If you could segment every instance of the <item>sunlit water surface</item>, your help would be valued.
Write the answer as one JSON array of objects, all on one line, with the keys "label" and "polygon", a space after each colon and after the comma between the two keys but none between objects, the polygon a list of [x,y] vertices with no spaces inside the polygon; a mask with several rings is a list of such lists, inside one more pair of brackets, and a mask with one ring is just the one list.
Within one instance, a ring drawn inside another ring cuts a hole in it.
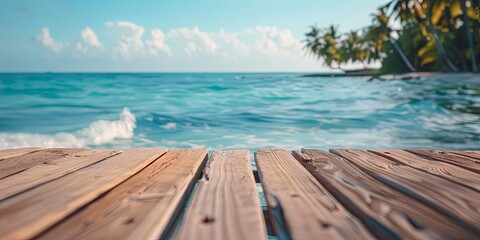
[{"label": "sunlit water surface", "polygon": [[253,74],[144,74],[47,74],[0,74],[0,148],[10,148],[32,146],[62,147],[119,148],[161,146],[174,147],[206,147],[210,149],[255,149],[269,147],[296,149],[303,147],[326,149],[336,147],[363,148],[413,148],[480,149],[480,76],[471,74],[453,75],[441,75],[418,80],[368,81],[368,77],[307,78],[297,74],[275,74],[269,73]]}]

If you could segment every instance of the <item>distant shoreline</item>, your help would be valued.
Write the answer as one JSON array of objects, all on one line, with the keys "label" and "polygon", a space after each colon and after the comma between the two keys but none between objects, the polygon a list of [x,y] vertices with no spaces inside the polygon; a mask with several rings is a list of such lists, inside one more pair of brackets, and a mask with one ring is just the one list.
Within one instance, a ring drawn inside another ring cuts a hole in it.
[{"label": "distant shoreline", "polygon": [[396,80],[407,80],[418,79],[440,75],[446,75],[444,74],[453,75],[478,74],[479,73],[473,72],[465,72],[453,73],[431,72],[421,72],[399,73],[392,73],[388,74],[376,73],[366,73],[354,72],[350,73],[330,73],[308,74],[304,74],[299,77],[313,77],[311,78],[320,77],[371,77],[369,81],[377,80],[381,81]]}]

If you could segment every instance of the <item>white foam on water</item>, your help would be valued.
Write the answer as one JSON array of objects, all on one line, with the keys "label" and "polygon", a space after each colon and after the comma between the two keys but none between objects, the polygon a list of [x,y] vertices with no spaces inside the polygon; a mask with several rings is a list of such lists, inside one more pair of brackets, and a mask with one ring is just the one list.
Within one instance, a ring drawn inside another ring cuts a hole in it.
[{"label": "white foam on water", "polygon": [[35,147],[82,147],[95,146],[107,144],[117,139],[131,139],[134,135],[134,130],[136,127],[136,117],[132,114],[128,108],[124,108],[120,115],[118,120],[99,120],[92,123],[87,127],[78,131],[71,133],[60,132],[52,135],[23,133],[0,133],[0,149],[37,146]]},{"label": "white foam on water", "polygon": [[177,126],[177,124],[173,122],[170,122],[162,126],[161,127],[167,130],[175,129]]}]

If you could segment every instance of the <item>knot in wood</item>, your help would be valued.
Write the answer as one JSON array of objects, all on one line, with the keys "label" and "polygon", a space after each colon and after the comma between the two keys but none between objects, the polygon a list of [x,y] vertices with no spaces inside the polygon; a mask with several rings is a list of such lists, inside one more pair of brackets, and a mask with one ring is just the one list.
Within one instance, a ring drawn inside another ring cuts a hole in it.
[{"label": "knot in wood", "polygon": [[204,216],[201,220],[202,223],[208,224],[213,223],[215,219],[213,217],[209,216]]}]

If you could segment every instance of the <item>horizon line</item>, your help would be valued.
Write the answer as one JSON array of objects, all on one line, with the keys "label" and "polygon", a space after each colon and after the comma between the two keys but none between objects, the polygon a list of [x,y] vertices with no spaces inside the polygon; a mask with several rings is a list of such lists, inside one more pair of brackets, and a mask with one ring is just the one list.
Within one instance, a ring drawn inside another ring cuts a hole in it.
[{"label": "horizon line", "polygon": [[218,71],[170,71],[172,72],[164,71],[90,71],[92,72],[86,71],[0,71],[0,74],[19,74],[23,73],[40,74],[47,74],[54,73],[52,74],[61,73],[83,73],[87,74],[96,73],[104,73],[102,74],[111,73],[123,73],[127,74],[132,73],[149,73],[156,74],[154,73],[173,74],[196,73],[225,73],[223,74],[232,73],[232,74],[239,73],[286,73],[284,74],[291,73],[310,73],[325,74],[329,74],[342,73],[340,72],[332,71],[326,72],[328,71],[224,71],[226,72]]}]

